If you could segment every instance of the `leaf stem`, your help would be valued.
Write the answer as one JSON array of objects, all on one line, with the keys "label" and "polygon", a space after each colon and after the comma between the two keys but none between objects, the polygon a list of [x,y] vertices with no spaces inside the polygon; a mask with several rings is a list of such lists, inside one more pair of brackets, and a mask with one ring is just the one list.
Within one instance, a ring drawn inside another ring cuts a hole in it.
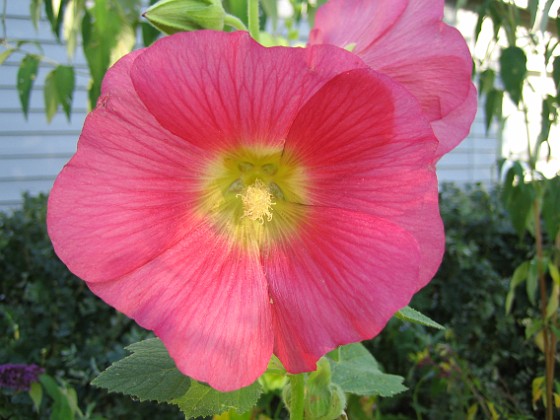
[{"label": "leaf stem", "polygon": [[259,0],[248,0],[248,25],[250,34],[252,38],[259,42],[259,34],[260,30],[259,21]]},{"label": "leaf stem", "polygon": [[224,24],[228,26],[232,27],[238,30],[247,31],[248,29],[243,22],[239,18],[235,16],[227,13],[224,19]]},{"label": "leaf stem", "polygon": [[304,397],[305,389],[304,378],[304,374],[297,374],[295,375],[290,375],[291,392],[290,415],[290,420],[303,420],[304,408]]}]

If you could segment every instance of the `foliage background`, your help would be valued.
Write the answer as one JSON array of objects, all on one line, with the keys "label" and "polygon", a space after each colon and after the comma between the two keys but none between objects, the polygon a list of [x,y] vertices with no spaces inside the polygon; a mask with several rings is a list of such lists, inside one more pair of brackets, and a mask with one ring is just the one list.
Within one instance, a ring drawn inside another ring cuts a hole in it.
[{"label": "foliage background", "polygon": [[[495,191],[487,192],[482,186],[470,186],[466,191],[447,184],[442,190],[441,210],[447,230],[447,249],[443,264],[435,279],[415,298],[412,305],[447,327],[447,331],[442,333],[394,320],[380,336],[368,343],[369,348],[387,372],[405,376],[409,391],[391,398],[350,400],[349,411],[354,410],[352,418],[410,418],[420,414],[428,418],[436,418],[443,413],[456,413],[456,418],[463,418],[475,406],[481,414],[489,402],[505,418],[539,418],[539,413],[532,410],[531,383],[542,363],[537,348],[524,340],[523,320],[532,308],[520,293],[514,307],[516,318],[505,315],[504,304],[512,268],[531,252],[531,246],[514,232]],[[124,355],[123,347],[147,336],[146,332],[91,294],[83,282],[74,277],[56,257],[46,233],[45,220],[46,196],[25,197],[24,208],[11,214],[0,213],[0,329],[0,361],[16,363],[36,363],[44,367],[48,374],[76,389],[81,410],[110,419],[127,418],[182,418],[174,407],[135,402],[126,397],[106,393],[87,384],[101,371]],[[2,390],[0,394],[0,418],[26,419],[35,417],[28,394]],[[274,395],[264,395],[260,410],[280,419],[285,413],[280,410],[274,414],[279,398]],[[43,416],[47,419],[51,403],[45,399],[42,409]]]}]

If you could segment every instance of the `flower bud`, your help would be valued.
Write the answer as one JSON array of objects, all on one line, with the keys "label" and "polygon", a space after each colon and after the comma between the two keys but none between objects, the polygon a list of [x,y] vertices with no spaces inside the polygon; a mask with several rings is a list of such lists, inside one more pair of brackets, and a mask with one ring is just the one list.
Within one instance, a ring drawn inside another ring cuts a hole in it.
[{"label": "flower bud", "polygon": [[343,413],[346,403],[346,399],[345,394],[337,384],[331,383],[331,371],[329,361],[325,358],[321,358],[317,364],[317,370],[309,374],[306,386],[305,411],[306,418],[318,420],[332,420],[337,418]]},{"label": "flower bud", "polygon": [[171,34],[183,31],[190,31],[202,29],[207,29],[222,30],[224,26],[224,19],[226,15],[221,0],[161,0],[150,7],[144,12],[143,16],[154,26],[158,29],[167,34]]}]

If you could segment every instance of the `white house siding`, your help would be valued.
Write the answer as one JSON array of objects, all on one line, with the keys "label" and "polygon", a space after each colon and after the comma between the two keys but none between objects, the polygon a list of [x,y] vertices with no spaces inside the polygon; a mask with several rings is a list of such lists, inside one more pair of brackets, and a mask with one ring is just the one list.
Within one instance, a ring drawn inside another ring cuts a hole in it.
[{"label": "white house siding", "polygon": [[[55,67],[44,63],[40,64],[39,71],[31,94],[28,120],[23,116],[16,87],[16,79],[20,60],[24,56],[15,52],[0,68],[0,211],[20,205],[22,198],[22,193],[26,191],[32,194],[49,191],[57,174],[75,151],[77,141],[87,110],[87,90],[88,76],[84,58],[78,52],[74,60],[82,74],[76,76],[76,90],[74,94],[73,108],[70,122],[66,121],[66,116],[61,113],[57,114],[49,125],[47,122],[44,110],[43,88],[45,76]],[[45,56],[61,64],[68,64],[65,46],[58,44],[50,31],[49,23],[45,20],[41,20],[38,31],[34,27],[29,16],[29,1],[7,0],[6,31],[10,41],[28,40],[40,42]],[[41,53],[34,44],[28,44],[22,47],[32,53]]]},{"label": "white house siding", "polygon": [[[88,76],[77,76],[77,88],[74,98],[71,122],[67,122],[65,117],[61,112],[47,125],[43,103],[43,80],[52,67],[42,63],[31,97],[29,117],[27,122],[21,112],[15,83],[19,62],[22,56],[18,54],[13,56],[0,67],[0,211],[18,206],[21,202],[21,194],[26,191],[35,194],[39,192],[48,192],[57,174],[75,151],[77,139],[86,114]],[[470,182],[480,182],[489,183],[496,180],[496,161],[502,148],[495,134],[486,135],[483,122],[483,115],[480,111],[471,130],[471,135],[454,151],[443,158],[438,165],[438,174],[441,182],[452,181],[461,183]],[[51,34],[47,21],[42,19],[38,32],[34,28],[29,17],[29,1],[8,0],[6,24],[8,37],[12,40],[32,40],[39,41],[43,47],[45,56],[56,60],[62,64],[67,63],[65,47],[58,44]],[[78,50],[74,60],[82,72],[87,72],[85,61]],[[468,22],[460,28],[467,37],[472,37],[472,27]],[[32,52],[36,51],[34,46],[29,45],[28,49]]]}]

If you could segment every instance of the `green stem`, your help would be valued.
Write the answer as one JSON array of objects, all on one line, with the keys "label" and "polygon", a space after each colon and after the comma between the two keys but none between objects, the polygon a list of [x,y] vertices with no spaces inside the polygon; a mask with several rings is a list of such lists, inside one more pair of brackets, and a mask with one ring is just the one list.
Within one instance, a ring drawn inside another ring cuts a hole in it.
[{"label": "green stem", "polygon": [[248,30],[244,23],[238,18],[234,15],[226,14],[225,18],[224,19],[224,24],[228,26],[232,27],[238,30],[246,31]]},{"label": "green stem", "polygon": [[253,39],[255,39],[258,43],[259,39],[259,34],[260,30],[259,21],[259,0],[248,0],[248,22],[249,32]]},{"label": "green stem", "polygon": [[290,375],[291,395],[290,420],[303,420],[304,410],[304,395],[305,391],[304,374]]}]

